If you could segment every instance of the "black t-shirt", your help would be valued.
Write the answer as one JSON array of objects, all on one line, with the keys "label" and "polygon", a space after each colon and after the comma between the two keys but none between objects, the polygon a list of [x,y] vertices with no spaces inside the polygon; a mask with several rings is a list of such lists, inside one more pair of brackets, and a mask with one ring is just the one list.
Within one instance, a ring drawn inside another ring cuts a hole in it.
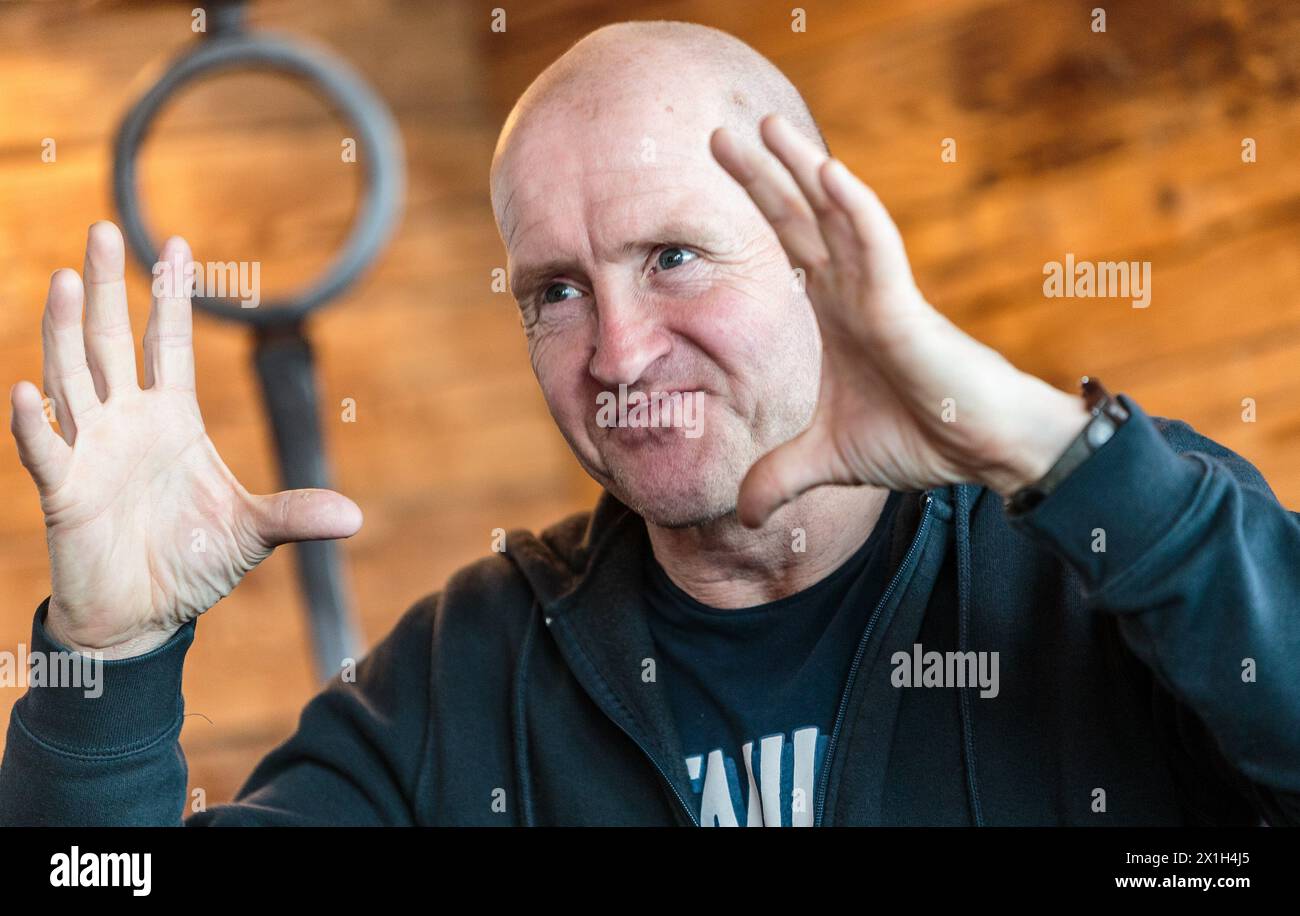
[{"label": "black t-shirt", "polygon": [[810,826],[825,753],[857,645],[889,578],[888,536],[901,494],[891,491],[873,532],[860,548],[830,575],[800,592],[772,602],[744,609],[716,609],[698,602],[673,583],[656,560],[648,562],[648,618],[657,653],[657,676],[665,687],[686,754],[686,763],[701,823],[706,826]]}]

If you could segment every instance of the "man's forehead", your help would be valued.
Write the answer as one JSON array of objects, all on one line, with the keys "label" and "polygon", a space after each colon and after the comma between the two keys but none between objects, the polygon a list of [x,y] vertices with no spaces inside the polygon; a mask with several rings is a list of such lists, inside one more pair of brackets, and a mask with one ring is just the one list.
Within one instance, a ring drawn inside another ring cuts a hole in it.
[{"label": "man's forehead", "polygon": [[597,242],[616,247],[624,241],[616,237],[623,232],[638,234],[657,224],[696,225],[701,233],[709,227],[730,179],[705,150],[703,156],[649,143],[637,149],[574,156],[558,155],[552,162],[538,161],[504,169],[498,189],[501,230],[508,249],[523,256],[532,236],[547,236],[552,244],[575,234],[598,236]]},{"label": "man's forehead", "polygon": [[611,97],[603,92],[580,103],[549,103],[530,108],[512,120],[502,141],[494,182],[494,193],[514,205],[525,187],[539,191],[568,185],[610,184],[627,186],[660,180],[660,169],[669,168],[677,172],[702,172],[712,177],[717,167],[708,149],[711,131],[724,123],[713,100],[704,94],[688,100],[648,92]]}]

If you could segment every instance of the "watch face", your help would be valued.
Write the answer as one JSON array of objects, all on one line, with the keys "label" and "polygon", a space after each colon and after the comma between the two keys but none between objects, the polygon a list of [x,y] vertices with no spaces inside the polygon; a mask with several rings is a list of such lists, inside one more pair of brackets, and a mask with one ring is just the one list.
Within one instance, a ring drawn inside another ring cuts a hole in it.
[{"label": "watch face", "polygon": [[1089,446],[1093,451],[1097,450],[1112,437],[1116,429],[1112,420],[1103,414],[1098,416],[1088,427],[1086,433],[1086,439]]}]

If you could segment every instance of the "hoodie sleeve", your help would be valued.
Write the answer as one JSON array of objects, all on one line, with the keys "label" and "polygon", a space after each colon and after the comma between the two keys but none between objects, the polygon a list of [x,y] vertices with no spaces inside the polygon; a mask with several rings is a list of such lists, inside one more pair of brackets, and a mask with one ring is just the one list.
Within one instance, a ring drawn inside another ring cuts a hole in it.
[{"label": "hoodie sleeve", "polygon": [[1060,555],[1082,578],[1087,606],[1115,617],[1123,640],[1170,695],[1173,721],[1162,723],[1185,744],[1192,778],[1223,770],[1270,823],[1300,824],[1300,515],[1283,508],[1257,470],[1245,459],[1195,432],[1187,423],[1149,417],[1128,397],[1119,395],[1132,416],[1107,443],[1032,511],[1009,518],[1011,526]]},{"label": "hoodie sleeve", "polygon": [[[426,737],[434,595],[410,608],[389,636],[357,665],[355,681],[337,676],[303,709],[297,731],[258,765],[233,802],[182,818],[188,801],[186,762],[179,741],[184,706],[181,691],[183,660],[194,636],[195,622],[188,623],[166,644],[140,657],[102,662],[98,691],[68,686],[31,686],[12,711],[0,776],[0,825],[101,826],[293,825],[297,824],[394,825],[414,823],[412,805]],[[43,630],[48,598],[37,611],[32,638],[32,652],[66,652]]]},{"label": "hoodie sleeve", "polygon": [[[44,626],[49,598],[38,607],[32,630],[30,658],[42,661],[42,671],[61,669],[81,675],[76,677],[43,678],[34,664],[30,669],[29,688],[12,709],[0,775],[0,826],[177,825],[186,793],[186,766],[178,741],[184,711],[180,691],[183,660],[193,638],[194,622],[182,627],[168,642],[146,654],[128,659],[93,662],[89,656],[73,653],[49,637]],[[43,684],[57,679],[63,685]]]}]

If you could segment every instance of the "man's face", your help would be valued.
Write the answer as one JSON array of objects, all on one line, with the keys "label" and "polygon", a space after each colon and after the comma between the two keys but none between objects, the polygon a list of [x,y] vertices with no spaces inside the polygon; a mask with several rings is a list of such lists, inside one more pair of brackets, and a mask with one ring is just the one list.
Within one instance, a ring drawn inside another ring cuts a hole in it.
[{"label": "man's face", "polygon": [[[579,110],[548,107],[523,118],[513,132],[494,184],[494,206],[507,251],[511,286],[522,312],[532,364],[551,412],[582,466],[604,487],[652,523],[672,528],[700,524],[733,511],[740,481],[754,461],[807,425],[816,401],[821,347],[813,311],[772,229],[739,185],[711,158],[707,138],[722,119],[642,97]],[[621,384],[631,393],[681,392],[699,406],[694,430],[682,425],[653,428],[608,425],[612,411],[600,409],[618,396]]]}]

